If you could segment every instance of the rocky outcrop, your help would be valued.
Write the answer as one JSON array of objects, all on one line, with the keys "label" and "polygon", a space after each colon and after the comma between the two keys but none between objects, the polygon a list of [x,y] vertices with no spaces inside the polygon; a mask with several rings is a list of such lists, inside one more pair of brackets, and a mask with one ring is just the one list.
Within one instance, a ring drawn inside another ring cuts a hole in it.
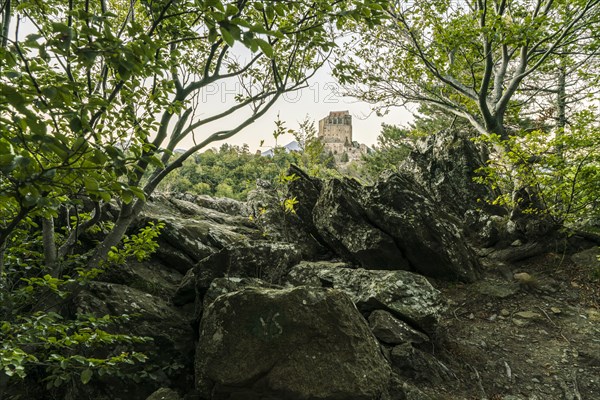
[{"label": "rocky outcrop", "polygon": [[293,244],[280,242],[254,241],[240,246],[224,249],[204,259],[195,266],[194,270],[197,293],[203,296],[214,279],[224,277],[240,277],[259,278],[270,282],[281,283],[291,267],[300,261],[303,257],[301,250]]},{"label": "rocky outcrop", "polygon": [[391,174],[370,189],[365,201],[369,206],[366,210],[368,216],[373,222],[392,237],[410,264],[413,270],[424,275],[445,279],[455,279],[467,281],[473,281],[478,278],[481,267],[476,256],[469,246],[460,226],[460,222],[442,211],[418,186],[411,176],[404,174]]},{"label": "rocky outcrop", "polygon": [[[480,269],[477,258],[469,247],[461,229],[461,223],[443,211],[417,182],[408,175],[394,174],[372,187],[363,187],[352,179],[332,180],[316,185],[312,179],[300,175],[291,193],[295,194],[299,192],[298,188],[306,188],[306,203],[299,202],[297,209],[309,232],[316,231],[318,238],[340,257],[365,269],[411,270],[425,275],[443,279],[470,281],[477,279]],[[321,190],[315,201],[317,187]]]},{"label": "rocky outcrop", "polygon": [[[398,376],[408,379],[422,376],[424,368],[435,368],[435,375],[444,378],[444,370],[426,350],[435,343],[439,319],[446,305],[440,295],[422,275],[449,280],[471,281],[478,278],[479,266],[460,229],[461,221],[448,215],[414,179],[401,174],[391,175],[376,185],[367,188],[350,179],[320,181],[292,168],[295,178],[285,188],[262,185],[244,203],[186,195],[153,197],[134,228],[159,220],[166,224],[159,240],[160,248],[153,262],[133,263],[103,278],[78,297],[79,312],[120,315],[134,312],[141,317],[122,327],[131,333],[154,338],[153,345],[141,344],[139,350],[147,353],[156,372],[154,381],[133,390],[106,381],[106,388],[90,392],[88,384],[70,397],[116,398],[119,390],[133,400],[143,399],[162,386],[152,397],[185,395],[204,400],[266,398],[305,399],[391,399],[408,397],[408,386],[390,390]],[[281,198],[295,198],[298,202],[294,213],[281,208]]]},{"label": "rocky outcrop", "polygon": [[367,269],[410,269],[411,267],[392,237],[370,221],[365,208],[360,202],[362,195],[362,187],[357,182],[350,179],[339,180],[333,179],[325,183],[313,210],[313,221],[320,235],[331,248],[346,259]]},{"label": "rocky outcrop", "polygon": [[[271,266],[265,266],[253,261],[242,268],[229,260],[240,258],[240,265],[246,263],[248,258],[267,260],[282,249],[289,254],[289,259],[320,260],[336,256],[367,269],[409,270],[440,279],[471,281],[476,280],[481,267],[461,231],[460,222],[442,211],[415,180],[406,175],[394,174],[372,187],[364,187],[351,179],[320,181],[292,169],[297,179],[290,181],[287,196],[295,198],[298,202],[295,212],[284,212],[280,203],[282,194],[270,187],[261,187],[251,194],[245,208],[240,205],[228,208],[218,207],[227,211],[244,210],[249,214],[244,217],[209,209],[185,200],[159,196],[151,202],[142,220],[160,220],[166,223],[158,255],[164,263],[184,274],[195,264],[201,262],[211,278],[229,275],[251,276],[277,279],[281,274],[270,269],[282,267],[276,255]],[[243,258],[233,253],[242,251]],[[206,262],[206,257],[218,260]],[[224,252],[226,260],[221,260]]]},{"label": "rocky outcrop", "polygon": [[[225,248],[235,247],[251,241],[260,239],[261,235],[255,224],[248,220],[247,215],[230,215],[217,210],[204,207],[197,204],[168,195],[157,195],[150,200],[135,226],[143,226],[149,221],[161,221],[166,225],[159,238],[160,247],[157,252],[158,258],[166,265],[184,274],[199,261]],[[216,200],[214,204],[221,204]]]},{"label": "rocky outcrop", "polygon": [[434,332],[440,316],[445,306],[439,292],[422,276],[405,271],[396,271],[351,269],[340,263],[335,264],[323,262],[315,263],[303,262],[292,268],[288,276],[288,282],[294,285],[304,285],[320,287],[327,287],[342,291],[349,295],[360,311],[367,315],[373,311],[379,309],[386,310],[401,320],[426,332],[430,333]]},{"label": "rocky outcrop", "polygon": [[[496,196],[487,186],[476,183],[474,179],[477,175],[476,171],[480,168],[486,166],[488,151],[481,145],[475,144],[466,133],[444,131],[438,134],[430,135],[417,142],[416,147],[410,154],[407,160],[401,165],[400,169],[410,174],[433,198],[444,210],[460,218],[464,217],[467,212],[489,206],[478,199],[486,200],[493,200]],[[494,207],[488,211],[499,212]]]},{"label": "rocky outcrop", "polygon": [[356,400],[380,399],[386,391],[390,380],[390,369],[380,352],[379,347],[368,326],[348,296],[341,291],[316,288],[299,287],[287,289],[248,288],[219,296],[205,308],[201,324],[196,359],[196,385],[203,398],[262,398]]}]

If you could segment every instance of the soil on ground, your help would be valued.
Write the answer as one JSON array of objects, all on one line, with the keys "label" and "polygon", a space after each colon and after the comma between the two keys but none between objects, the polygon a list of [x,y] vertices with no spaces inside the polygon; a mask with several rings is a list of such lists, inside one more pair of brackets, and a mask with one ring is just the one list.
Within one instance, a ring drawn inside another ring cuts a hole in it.
[{"label": "soil on ground", "polygon": [[[452,371],[453,379],[441,384],[429,385],[420,389],[437,399],[542,400],[564,399],[569,400],[600,400],[600,278],[598,272],[575,265],[568,256],[550,253],[516,264],[488,263],[484,279],[474,284],[453,284],[432,282],[448,300],[449,307],[441,323],[440,336],[441,348],[430,350]],[[514,280],[513,274],[522,272],[530,274],[535,283],[522,286]]]}]

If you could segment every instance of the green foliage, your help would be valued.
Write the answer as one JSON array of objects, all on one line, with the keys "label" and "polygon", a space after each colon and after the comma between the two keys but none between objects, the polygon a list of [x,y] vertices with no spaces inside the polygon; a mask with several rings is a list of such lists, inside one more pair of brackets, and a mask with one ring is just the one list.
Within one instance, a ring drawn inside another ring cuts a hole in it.
[{"label": "green foliage", "polygon": [[295,174],[288,175],[282,171],[279,176],[278,183],[275,188],[283,210],[285,214],[296,214],[296,210],[295,208],[298,203],[297,197],[288,197],[287,194],[288,191],[287,188],[289,184],[300,178]]},{"label": "green foliage", "polygon": [[363,156],[364,166],[367,175],[372,179],[376,179],[380,173],[386,170],[397,170],[399,165],[408,155],[412,148],[412,144],[418,135],[414,130],[399,127],[394,125],[382,124],[381,134],[378,137],[378,144],[372,153]]},{"label": "green foliage", "polygon": [[[116,353],[100,360],[88,355],[86,350],[110,343],[132,343],[136,338],[105,334],[101,320],[64,320],[54,313],[32,313],[48,296],[59,299],[102,272],[106,258],[119,263],[128,257],[143,258],[154,249],[152,240],[160,229],[160,223],[126,239],[121,238],[160,182],[199,150],[216,141],[228,139],[265,114],[284,93],[301,89],[330,56],[336,34],[348,25],[364,21],[371,25],[381,20],[383,0],[293,1],[182,0],[178,1],[110,1],[22,0],[2,3],[0,38],[0,301],[2,327],[2,369],[14,377],[25,375],[29,366],[45,367],[49,386],[58,386],[77,377],[85,384],[97,373],[118,373],[139,355]],[[244,88],[226,108],[211,115],[198,112],[200,95],[208,86],[233,80],[241,82]],[[193,185],[198,191],[243,196],[242,179],[257,179],[250,166],[240,166],[240,178],[230,181],[182,181],[181,186]],[[80,242],[80,233],[88,231],[104,238],[92,251]],[[96,220],[116,203],[120,210],[115,220],[99,225]],[[195,145],[177,158],[173,151],[184,139],[193,137]],[[69,220],[55,230],[49,228],[63,212],[77,214],[73,224]],[[228,125],[222,130],[204,132],[209,121]],[[247,57],[240,57],[235,46],[245,46]],[[54,333],[55,342],[42,339],[47,332]],[[210,172],[220,178],[225,172]],[[274,168],[274,178],[281,168]]]},{"label": "green foliage", "polygon": [[250,153],[247,145],[235,146],[224,144],[218,149],[208,150],[184,162],[181,168],[175,171],[159,186],[159,190],[166,191],[186,192],[196,194],[206,194],[218,197],[227,197],[245,201],[249,192],[255,189],[257,180],[262,180],[278,184],[283,171],[287,171],[291,164],[297,164],[313,176],[326,177],[339,175],[332,164],[333,157],[328,155],[324,151],[324,144],[317,138],[314,124],[307,116],[300,124],[297,130],[288,129],[285,123],[278,118],[275,122],[276,127],[273,133],[275,140],[284,134],[292,133],[300,145],[301,150],[289,152],[280,147],[274,147],[272,156],[263,156],[258,153]]},{"label": "green foliage", "polygon": [[30,371],[42,367],[46,372],[44,379],[48,388],[58,387],[78,378],[82,383],[87,384],[94,374],[102,375],[126,376],[124,366],[146,361],[146,356],[140,353],[116,351],[106,357],[96,358],[84,354],[93,354],[94,350],[110,347],[125,346],[148,341],[150,338],[110,333],[106,329],[117,323],[130,320],[129,315],[96,317],[89,315],[81,315],[75,320],[67,321],[55,313],[37,312],[27,316],[17,316],[11,321],[2,321],[0,327],[0,369],[10,378],[19,380],[25,378]]},{"label": "green foliage", "polygon": [[[118,325],[135,317],[127,315],[111,316],[77,315],[75,319],[67,319],[52,310],[56,305],[68,297],[72,291],[83,287],[102,273],[108,265],[101,268],[87,268],[85,257],[75,256],[62,264],[67,275],[56,277],[48,273],[40,252],[40,236],[34,231],[20,229],[12,236],[6,251],[6,275],[0,286],[0,370],[9,378],[8,385],[18,385],[29,375],[42,376],[49,390],[77,380],[86,384],[95,376],[108,375],[133,378],[138,373],[128,367],[147,360],[145,355],[128,349],[139,343],[147,342],[150,338],[118,333]],[[124,239],[121,247],[111,252],[111,263],[123,262],[130,257],[142,260],[150,256],[158,247],[156,240],[164,223],[151,223],[136,234]]]},{"label": "green foliage", "polygon": [[479,171],[482,176],[477,180],[499,190],[501,194],[493,203],[512,209],[521,198],[512,194],[521,188],[532,188],[539,201],[539,207],[534,204],[527,205],[525,212],[546,215],[558,224],[566,224],[572,226],[598,225],[600,218],[600,128],[594,112],[587,111],[578,113],[571,128],[550,135],[541,131],[534,131],[502,141],[497,135],[485,135],[481,140],[500,149],[489,161],[489,165]]},{"label": "green foliage", "polygon": [[294,155],[281,151],[276,151],[272,157],[267,157],[256,154],[251,154],[246,148],[224,144],[218,149],[209,150],[183,163],[182,167],[174,172],[159,186],[159,190],[164,191],[189,192],[195,194],[204,194],[221,197],[228,197],[241,200],[245,200],[249,192],[255,188],[257,179],[273,181],[279,176],[280,171],[286,169],[295,160]]},{"label": "green foliage", "polygon": [[127,259],[134,258],[140,262],[147,259],[158,249],[159,245],[155,240],[160,234],[160,232],[166,225],[162,222],[155,223],[150,221],[147,226],[139,230],[139,233],[129,236],[125,235],[122,240],[122,247],[118,247],[114,246],[108,254],[108,261],[113,264],[120,265],[125,263]]},{"label": "green foliage", "polygon": [[358,25],[354,36],[337,51],[339,59],[334,72],[352,95],[377,105],[378,111],[384,113],[391,107],[425,105],[453,114],[469,124],[480,133],[497,133],[504,137],[527,124],[528,129],[542,120],[549,121],[548,114],[560,125],[566,102],[582,104],[595,94],[599,76],[597,58],[598,38],[593,34],[597,29],[600,13],[600,4],[583,0],[563,1],[464,1],[433,0],[429,1],[388,2],[384,7],[389,18],[373,28]]}]

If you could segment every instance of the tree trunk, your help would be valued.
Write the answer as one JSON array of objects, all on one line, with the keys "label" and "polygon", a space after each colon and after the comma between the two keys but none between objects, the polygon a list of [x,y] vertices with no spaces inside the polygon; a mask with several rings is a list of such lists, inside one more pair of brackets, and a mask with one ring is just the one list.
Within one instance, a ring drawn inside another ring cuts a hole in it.
[{"label": "tree trunk", "polygon": [[2,19],[0,23],[0,36],[1,34],[0,43],[0,48],[6,48],[8,43],[8,38],[10,29],[11,13],[11,0],[5,0],[4,5],[4,9],[2,15]]},{"label": "tree trunk", "polygon": [[55,270],[57,262],[57,250],[55,241],[54,222],[53,216],[48,218],[42,218],[42,231],[43,243],[44,259],[46,267],[52,271],[52,275],[55,275]]},{"label": "tree trunk", "polygon": [[6,241],[2,241],[0,244],[0,285],[1,287],[5,280],[4,275],[5,272],[4,261],[6,246]]},{"label": "tree trunk", "polygon": [[110,250],[113,246],[117,246],[125,234],[127,230],[133,221],[141,211],[146,203],[140,199],[128,204],[123,205],[113,228],[96,249],[88,263],[88,268],[98,268],[106,259]]},{"label": "tree trunk", "polygon": [[557,96],[556,100],[557,114],[557,127],[561,133],[565,128],[567,123],[566,114],[566,68],[565,63],[561,61],[558,73]]},{"label": "tree trunk", "polygon": [[51,217],[47,218],[42,218],[42,242],[44,245],[44,262],[47,268],[51,271],[50,273],[53,277],[58,278],[61,272],[58,267],[58,253],[56,249],[56,242],[54,232],[54,218]]},{"label": "tree trunk", "polygon": [[[558,70],[556,106],[557,110],[557,115],[556,134],[558,139],[563,135],[567,124],[566,111],[567,98],[566,97],[566,66],[564,61],[561,57],[560,65]],[[564,150],[563,146],[559,143],[556,148],[557,155],[562,159]]]}]

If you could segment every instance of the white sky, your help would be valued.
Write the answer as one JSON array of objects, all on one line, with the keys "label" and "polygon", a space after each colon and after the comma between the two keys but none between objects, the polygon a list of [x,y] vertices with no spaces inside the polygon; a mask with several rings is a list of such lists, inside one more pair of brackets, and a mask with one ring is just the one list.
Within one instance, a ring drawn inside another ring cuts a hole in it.
[{"label": "white sky", "polygon": [[[259,148],[260,142],[264,140],[262,151],[275,145],[275,140],[272,135],[275,128],[274,122],[279,112],[281,120],[285,122],[287,128],[297,129],[299,124],[306,116],[315,121],[315,126],[318,130],[318,121],[328,115],[330,111],[340,111],[349,110],[353,118],[353,139],[361,143],[372,145],[376,143],[382,123],[402,125],[412,121],[412,115],[408,110],[399,108],[393,109],[385,116],[379,117],[371,111],[371,105],[353,98],[344,97],[339,93],[341,89],[327,67],[323,67],[311,80],[308,87],[296,92],[288,93],[275,104],[265,115],[233,137],[225,141],[230,144],[237,145],[248,144],[252,152]],[[211,115],[217,111],[226,109],[235,104],[236,82],[223,83],[207,88],[201,95],[202,108],[207,114]],[[197,132],[199,139],[207,136],[214,131],[230,128],[243,119],[238,113],[228,119],[206,126],[204,132]],[[278,139],[278,145],[284,145],[295,139],[290,134]],[[191,146],[193,142],[191,138],[180,144],[179,148],[186,148]],[[222,142],[216,142],[208,147],[219,147]]]}]

